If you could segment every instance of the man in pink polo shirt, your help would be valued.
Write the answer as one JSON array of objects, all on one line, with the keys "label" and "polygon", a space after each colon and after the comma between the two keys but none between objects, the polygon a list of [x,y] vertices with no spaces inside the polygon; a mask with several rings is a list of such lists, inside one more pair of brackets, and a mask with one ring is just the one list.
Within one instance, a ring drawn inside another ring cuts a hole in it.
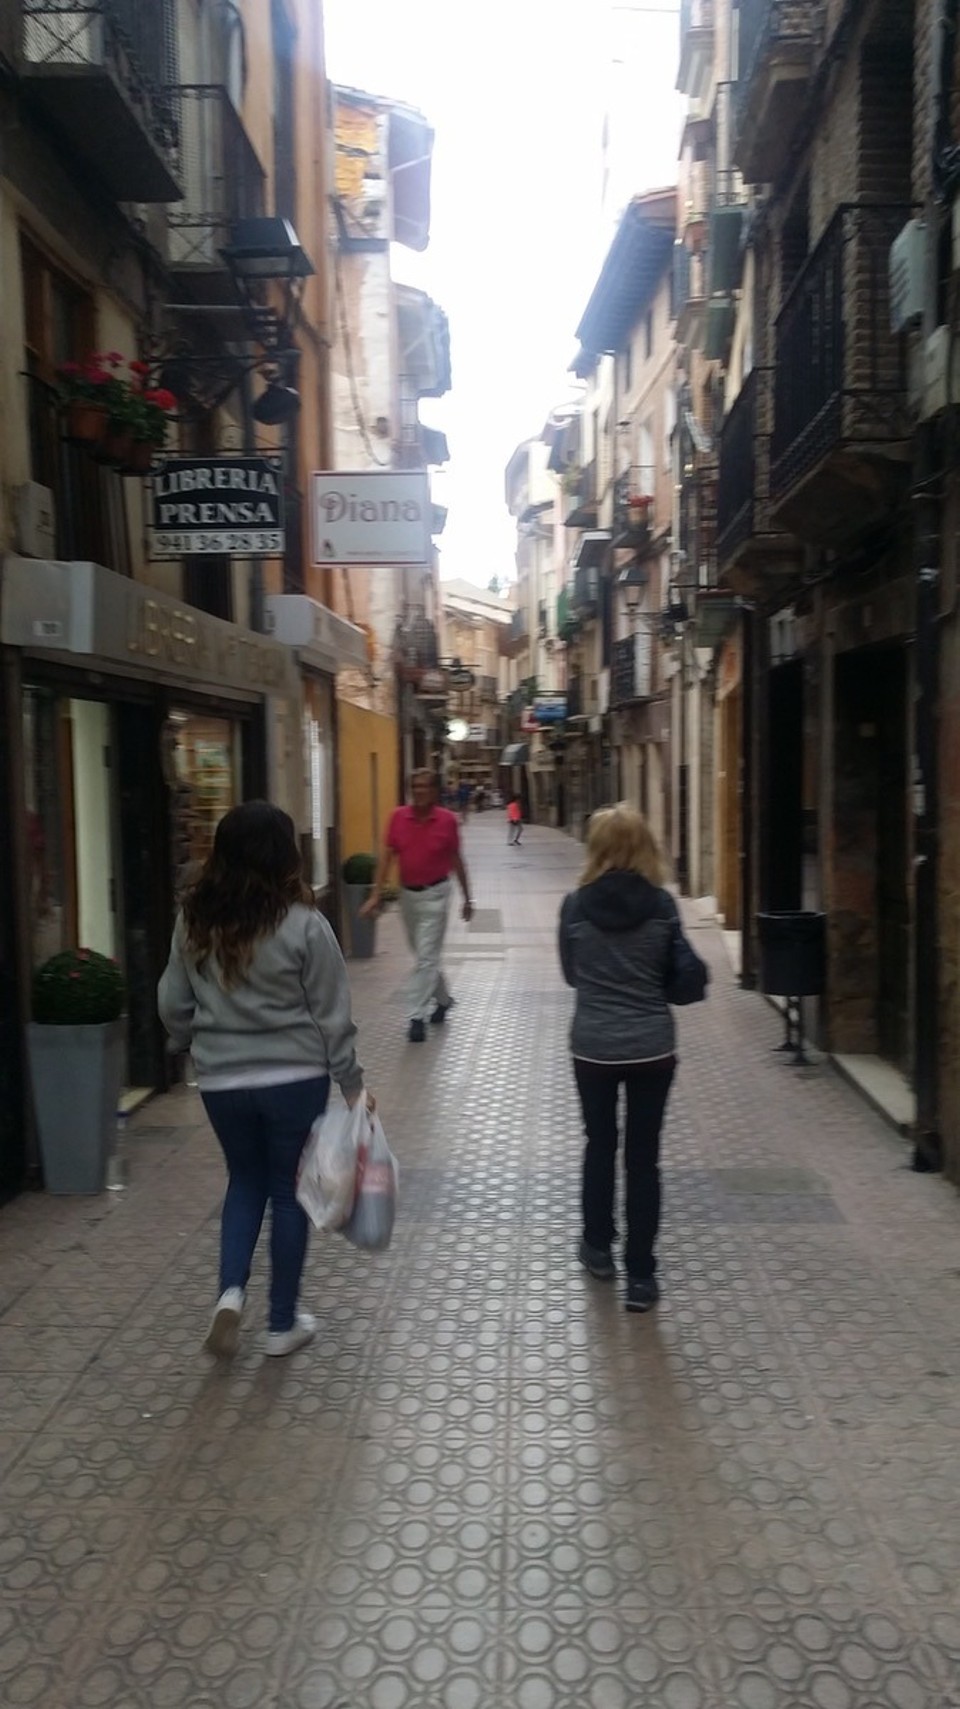
[{"label": "man in pink polo shirt", "polygon": [[411,779],[412,805],[395,809],[389,820],[372,893],[361,912],[367,916],[380,910],[382,891],[395,858],[399,868],[402,916],[416,965],[410,982],[410,1042],[425,1042],[427,1020],[441,1026],[453,1001],[440,964],[448,917],[451,873],[457,877],[463,896],[462,917],[467,922],[473,915],[468,878],[460,850],[459,826],[455,814],[437,805],[437,782],[432,772],[420,770]]}]

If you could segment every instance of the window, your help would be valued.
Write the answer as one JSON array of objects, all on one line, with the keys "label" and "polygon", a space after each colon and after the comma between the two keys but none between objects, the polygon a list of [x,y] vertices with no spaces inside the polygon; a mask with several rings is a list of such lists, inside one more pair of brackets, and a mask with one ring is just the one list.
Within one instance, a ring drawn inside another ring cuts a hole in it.
[{"label": "window", "polygon": [[653,354],[654,332],[654,318],[652,307],[646,314],[644,324],[644,339],[645,359],[649,360]]},{"label": "window", "polygon": [[57,556],[64,559],[89,559],[127,575],[131,573],[130,547],[122,479],[116,472],[97,463],[87,448],[72,444],[63,437],[56,389],[57,369],[66,361],[81,360],[93,351],[95,340],[95,313],[92,295],[78,282],[60,268],[23,232],[20,241],[24,312],[24,377],[32,479],[51,490],[54,498]]},{"label": "window", "polygon": [[631,391],[633,382],[633,352],[632,341],[628,340],[622,358],[622,385],[624,393],[627,394]]}]

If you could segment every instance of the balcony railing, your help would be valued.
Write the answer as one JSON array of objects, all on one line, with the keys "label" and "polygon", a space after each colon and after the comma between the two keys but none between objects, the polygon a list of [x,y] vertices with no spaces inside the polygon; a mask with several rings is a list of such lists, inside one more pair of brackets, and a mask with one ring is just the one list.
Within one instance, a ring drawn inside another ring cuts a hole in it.
[{"label": "balcony railing", "polygon": [[570,598],[570,606],[573,613],[581,619],[595,617],[599,603],[599,581],[597,569],[592,567],[583,567],[575,570]]},{"label": "balcony railing", "polygon": [[54,125],[98,175],[116,200],[164,203],[180,194],[174,167],[178,123],[169,88],[176,82],[175,0],[20,0],[22,27],[19,69]]},{"label": "balcony railing", "polygon": [[739,0],[739,68],[735,122],[737,163],[751,183],[773,179],[790,144],[812,63],[817,23],[817,0]]},{"label": "balcony railing", "polygon": [[649,541],[653,529],[656,473],[653,466],[632,466],[617,476],[614,485],[614,523],[615,543],[618,547],[639,549]]},{"label": "balcony railing", "polygon": [[776,359],[771,478],[771,495],[780,501],[829,454],[843,447],[879,446],[905,440],[911,430],[906,390],[905,354],[900,340],[890,329],[889,252],[892,241],[911,213],[909,206],[841,206],[794,283],[776,322]]},{"label": "balcony railing", "polygon": [[55,557],[64,560],[94,561],[127,576],[131,573],[131,551],[123,477],[117,471],[96,461],[88,448],[63,438],[60,400],[55,389],[33,375],[24,374],[26,410],[32,479],[52,492],[55,529]]},{"label": "balcony railing", "polygon": [[651,697],[653,690],[653,639],[650,629],[644,625],[631,637],[613,642],[611,665],[611,700],[614,705],[623,705],[637,700]]},{"label": "balcony railing", "polygon": [[720,445],[717,511],[717,556],[721,566],[730,561],[754,530],[756,480],[757,374],[755,369],[745,380],[723,426]]},{"label": "balcony railing", "polygon": [[264,170],[226,89],[220,85],[183,85],[170,93],[179,113],[180,148],[179,152],[183,199],[168,212],[168,262],[175,271],[220,273],[226,269],[221,252],[228,242],[231,225],[238,220],[257,217],[265,211]]}]

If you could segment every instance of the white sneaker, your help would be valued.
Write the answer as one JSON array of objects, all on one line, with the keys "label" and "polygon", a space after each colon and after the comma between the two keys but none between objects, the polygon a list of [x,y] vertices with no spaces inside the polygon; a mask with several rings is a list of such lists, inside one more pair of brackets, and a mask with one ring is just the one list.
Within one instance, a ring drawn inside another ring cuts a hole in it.
[{"label": "white sneaker", "polygon": [[244,1308],[244,1291],[239,1288],[232,1288],[225,1291],[219,1299],[209,1333],[204,1344],[205,1350],[218,1358],[232,1357],[237,1352],[241,1316]]},{"label": "white sneaker", "polygon": [[294,1326],[286,1332],[268,1332],[265,1350],[268,1356],[284,1356],[294,1352],[310,1341],[316,1333],[317,1324],[314,1316],[301,1311],[296,1313],[296,1320]]}]

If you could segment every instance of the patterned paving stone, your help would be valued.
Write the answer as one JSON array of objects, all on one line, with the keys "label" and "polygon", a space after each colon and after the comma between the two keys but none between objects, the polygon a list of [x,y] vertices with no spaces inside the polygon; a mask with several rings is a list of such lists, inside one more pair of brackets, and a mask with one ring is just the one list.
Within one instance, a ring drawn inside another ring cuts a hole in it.
[{"label": "patterned paving stone", "polygon": [[960,1709],[960,1203],[944,1182],[910,1173],[904,1149],[823,1065],[798,1077],[776,1053],[778,1017],[732,982],[720,937],[707,926],[696,935],[715,972],[710,1003],[680,1017],[682,1065],[665,1132],[662,1308],[649,1319],[628,1318],[617,1288],[592,1282],[574,1263],[581,1140],[565,1039],[570,1004],[555,967],[555,914],[581,855],[563,836],[530,828],[521,855],[508,861],[500,824],[478,821],[466,833],[480,911],[469,929],[455,921],[449,949],[458,1007],[422,1051],[406,1045],[402,994],[407,962],[396,918],[386,921],[377,958],[352,968],[364,1058],[402,1167],[402,1209],[390,1252],[369,1259],[335,1238],[313,1242],[305,1293],[322,1320],[317,1342],[288,1361],[263,1361],[264,1273],[256,1269],[237,1361],[215,1370],[200,1351],[214,1290],[221,1165],[195,1093],[183,1088],[145,1108],[131,1123],[131,1185],[125,1194],[75,1202],[27,1195],[0,1211],[0,1703],[38,1709],[783,1709]]}]

